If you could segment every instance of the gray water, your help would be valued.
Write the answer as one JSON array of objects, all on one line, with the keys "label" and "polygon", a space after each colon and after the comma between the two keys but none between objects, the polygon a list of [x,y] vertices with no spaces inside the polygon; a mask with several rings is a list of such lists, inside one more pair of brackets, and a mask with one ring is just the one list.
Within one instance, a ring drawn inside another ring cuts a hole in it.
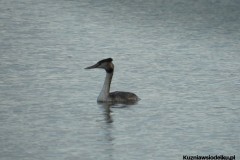
[{"label": "gray water", "polygon": [[[0,160],[7,160],[117,160],[143,159],[166,160],[183,159],[183,155],[220,155],[240,157],[240,35],[240,2],[236,0],[150,0],[146,1],[138,0],[50,0],[0,0]],[[108,106],[95,102],[101,89],[105,75],[104,70],[84,70],[84,68],[108,57],[113,57],[115,66],[115,71],[111,91],[118,90],[135,92],[142,99],[137,105],[120,105]]]}]

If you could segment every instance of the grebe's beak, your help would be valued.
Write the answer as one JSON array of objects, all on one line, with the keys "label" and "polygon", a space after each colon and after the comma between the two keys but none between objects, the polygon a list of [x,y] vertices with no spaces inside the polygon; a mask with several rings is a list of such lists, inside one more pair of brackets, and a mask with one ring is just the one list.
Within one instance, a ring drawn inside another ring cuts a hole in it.
[{"label": "grebe's beak", "polygon": [[90,69],[99,68],[99,63],[95,63],[97,64],[84,68],[86,69]]}]

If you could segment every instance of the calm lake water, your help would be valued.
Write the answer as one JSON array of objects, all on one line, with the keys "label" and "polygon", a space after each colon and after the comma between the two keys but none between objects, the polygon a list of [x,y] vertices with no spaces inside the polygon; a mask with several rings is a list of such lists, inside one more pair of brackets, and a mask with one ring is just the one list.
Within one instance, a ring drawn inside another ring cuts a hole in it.
[{"label": "calm lake water", "polygon": [[[240,15],[240,2],[236,0],[227,1],[223,0],[150,0],[146,1],[138,0],[38,0],[0,0],[0,160],[7,160],[123,160],[137,159],[150,160],[182,160],[184,155],[223,155],[227,156],[236,155],[237,160],[240,156]],[[115,70],[111,90],[119,90],[135,92],[142,99],[137,105],[120,105],[108,106],[95,102],[101,89],[105,75],[104,70],[84,70],[84,68],[108,57],[114,58]]]}]

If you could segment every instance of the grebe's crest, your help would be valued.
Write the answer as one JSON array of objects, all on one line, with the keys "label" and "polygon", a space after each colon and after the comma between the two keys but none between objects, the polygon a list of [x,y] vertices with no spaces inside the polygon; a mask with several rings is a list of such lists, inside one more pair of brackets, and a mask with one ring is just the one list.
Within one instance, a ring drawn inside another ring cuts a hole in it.
[{"label": "grebe's crest", "polygon": [[114,60],[111,58],[106,58],[108,59],[104,59],[98,62],[100,64],[104,63],[105,62],[112,62]]}]

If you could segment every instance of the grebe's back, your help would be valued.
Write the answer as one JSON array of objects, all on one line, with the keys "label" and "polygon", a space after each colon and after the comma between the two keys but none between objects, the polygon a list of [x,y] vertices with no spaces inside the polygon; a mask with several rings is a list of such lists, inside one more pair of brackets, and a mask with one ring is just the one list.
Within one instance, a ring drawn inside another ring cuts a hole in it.
[{"label": "grebe's back", "polygon": [[116,102],[136,102],[140,100],[140,98],[135,94],[130,92],[116,91],[115,92],[111,92],[109,95],[109,99],[110,97],[111,101]]}]

